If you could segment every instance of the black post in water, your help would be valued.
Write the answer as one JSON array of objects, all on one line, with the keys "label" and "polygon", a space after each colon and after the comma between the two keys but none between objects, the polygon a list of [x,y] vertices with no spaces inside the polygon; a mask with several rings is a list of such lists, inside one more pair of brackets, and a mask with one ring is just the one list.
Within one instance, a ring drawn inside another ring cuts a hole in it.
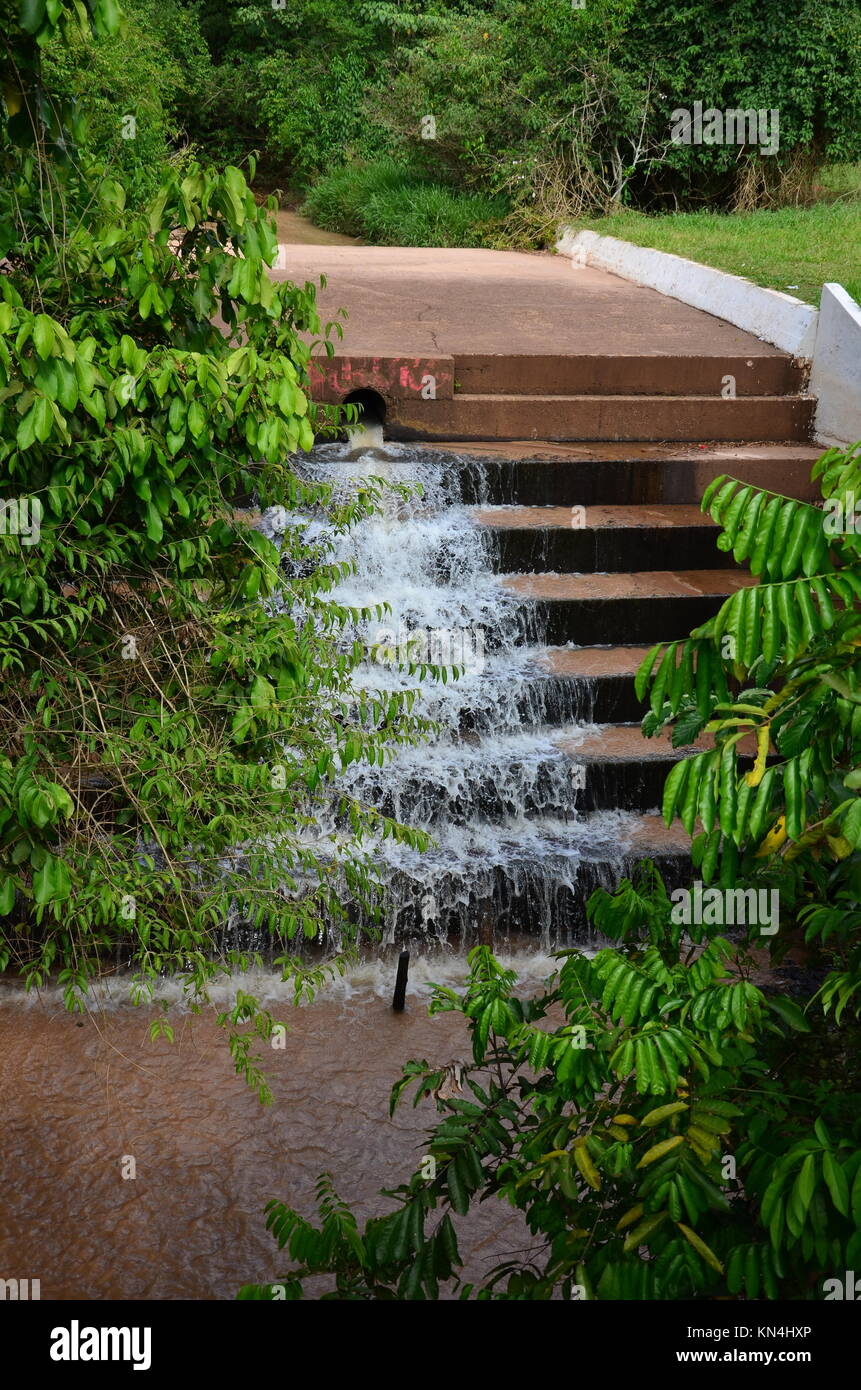
[{"label": "black post in water", "polygon": [[480,901],[478,908],[477,920],[478,930],[478,944],[486,945],[493,949],[494,941],[494,927],[493,904],[492,899],[486,898]]},{"label": "black post in water", "polygon": [[402,951],[399,956],[394,994],[392,1004],[393,1010],[399,1012],[404,1011],[407,981],[410,955],[410,951]]}]

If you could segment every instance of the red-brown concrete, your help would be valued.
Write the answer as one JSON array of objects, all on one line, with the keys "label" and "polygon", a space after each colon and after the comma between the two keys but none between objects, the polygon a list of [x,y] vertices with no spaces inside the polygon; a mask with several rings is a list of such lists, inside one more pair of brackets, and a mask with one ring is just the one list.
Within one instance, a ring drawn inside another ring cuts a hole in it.
[{"label": "red-brown concrete", "polygon": [[664,731],[648,739],[643,736],[640,726],[635,724],[608,725],[584,738],[559,736],[554,741],[564,754],[577,762],[633,761],[638,762],[658,760],[675,761],[683,754],[709,750],[715,745],[711,735],[702,735],[693,743],[681,751],[673,749],[670,731]]},{"label": "red-brown concrete", "polygon": [[541,658],[541,664],[554,675],[576,679],[624,676],[633,678],[651,648],[644,646],[615,646],[611,647],[590,647],[574,648],[558,647],[548,648]]},{"label": "red-brown concrete", "polygon": [[[643,735],[639,724],[610,724],[583,738],[559,736],[554,740],[563,753],[579,763],[623,761],[639,762],[660,760],[672,763],[685,756],[713,748],[716,744],[712,735],[702,734],[692,742],[679,749],[672,747],[672,731],[664,730],[647,739]],[[739,756],[747,757],[756,754],[756,737],[745,735],[736,746]]]},{"label": "red-brown concrete", "polygon": [[521,437],[511,441],[447,441],[436,446],[438,450],[475,456],[554,461],[683,462],[701,463],[709,478],[722,471],[741,478],[741,469],[757,466],[783,472],[800,467],[810,470],[823,451],[814,445],[761,442],[704,442],[695,446],[670,442],[638,441],[543,441]]},{"label": "red-brown concrete", "polygon": [[679,821],[674,821],[668,829],[659,815],[644,814],[634,819],[625,829],[625,847],[633,854],[654,858],[664,855],[674,855],[687,856],[690,852],[690,839]]},{"label": "red-brown concrete", "polygon": [[[680,527],[714,527],[716,523],[698,507],[691,505],[641,506],[604,506],[585,506],[576,521],[577,527],[584,529],[644,529]],[[501,507],[476,512],[475,519],[481,524],[490,528],[506,530],[555,528],[571,529],[575,524],[570,507]]]},{"label": "red-brown concrete", "polygon": [[388,402],[410,399],[422,399],[423,393],[431,393],[434,400],[451,399],[454,387],[454,360],[450,357],[379,357],[338,355],[331,358],[316,358],[309,368],[314,399],[334,403],[342,402],[348,394],[358,389],[375,389]]},{"label": "red-brown concrete", "polygon": [[522,597],[547,601],[596,600],[640,598],[653,599],[702,597],[727,597],[740,588],[754,585],[759,581],[745,572],[706,569],[688,572],[650,571],[628,573],[566,574],[534,574],[509,577],[504,580],[505,585]]},{"label": "red-brown concrete", "polygon": [[326,277],[318,301],[324,321],[346,317],[335,360],[320,357],[317,398],[334,401],[361,387],[377,390],[387,404],[387,431],[393,439],[472,440],[532,438],[538,440],[803,440],[810,437],[813,402],[803,396],[804,369],[790,357],[720,319],[606,272],[578,267],[555,255],[478,250],[285,244],[275,276],[301,282]]},{"label": "red-brown concrete", "polygon": [[425,400],[414,396],[400,400],[387,418],[388,429],[394,438],[440,440],[532,437],[537,440],[641,441],[652,440],[807,440],[810,434],[814,401],[800,396],[743,397],[724,399],[720,397],[623,395],[521,396],[494,393],[485,395],[455,395],[451,400]]},{"label": "red-brown concrete", "polygon": [[349,311],[339,354],[374,356],[496,355],[501,356],[701,356],[746,358],[779,356],[774,348],[718,318],[605,272],[588,268],[574,269],[568,259],[556,255],[462,249],[287,245],[274,278],[301,282],[328,277],[318,299],[324,319],[333,320],[342,306]]},{"label": "red-brown concrete", "polygon": [[731,386],[739,396],[780,395],[804,389],[805,369],[775,349],[772,355],[759,354],[740,357],[725,354],[715,355],[705,347],[698,355],[607,353],[588,355],[457,354],[454,360],[458,392],[466,394],[573,395],[691,395],[720,397]]}]

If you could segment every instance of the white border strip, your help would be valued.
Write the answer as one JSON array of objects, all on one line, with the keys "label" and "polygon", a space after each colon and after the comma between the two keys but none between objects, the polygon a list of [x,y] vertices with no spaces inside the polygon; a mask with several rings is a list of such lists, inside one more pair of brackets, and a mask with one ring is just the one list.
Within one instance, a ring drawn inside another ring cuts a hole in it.
[{"label": "white border strip", "polygon": [[648,287],[723,319],[798,358],[813,358],[819,311],[790,295],[758,286],[745,279],[676,255],[642,247],[588,230],[565,228],[555,246],[558,252],[571,258],[573,266],[587,265],[616,274],[635,283]]},{"label": "white border strip", "polygon": [[823,443],[841,445],[854,443],[861,439],[861,308],[843,287],[836,283],[825,283],[822,293],[818,334],[811,373],[809,390],[817,399],[815,426],[818,437]]}]

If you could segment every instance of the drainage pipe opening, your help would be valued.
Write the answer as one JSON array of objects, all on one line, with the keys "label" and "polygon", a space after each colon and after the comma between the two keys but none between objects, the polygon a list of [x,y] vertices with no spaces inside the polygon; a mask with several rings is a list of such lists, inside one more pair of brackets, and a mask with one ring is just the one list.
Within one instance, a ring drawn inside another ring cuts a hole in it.
[{"label": "drainage pipe opening", "polygon": [[366,429],[384,425],[386,416],[386,405],[382,396],[375,390],[362,388],[351,392],[345,396],[342,403],[357,405],[360,411],[358,425]]}]

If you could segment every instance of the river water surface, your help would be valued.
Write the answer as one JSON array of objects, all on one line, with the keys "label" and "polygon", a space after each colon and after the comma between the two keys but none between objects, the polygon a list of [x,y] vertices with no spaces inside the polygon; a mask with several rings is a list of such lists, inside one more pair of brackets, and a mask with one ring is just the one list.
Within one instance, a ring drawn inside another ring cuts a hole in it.
[{"label": "river water surface", "polygon": [[[464,972],[453,961],[415,961],[405,1013],[395,1015],[390,1008],[391,965],[358,967],[314,1002],[294,1009],[275,977],[250,982],[289,1029],[284,1049],[265,1049],[264,1066],[274,1094],[274,1104],[265,1108],[234,1073],[224,1034],[209,1017],[194,1017],[173,1005],[174,1043],[149,1041],[148,1015],[125,1004],[106,1007],[80,1025],[50,992],[28,1001],[6,988],[0,1007],[0,1106],[4,1118],[0,1146],[0,1278],[40,1279],[42,1299],[232,1299],[242,1283],[274,1281],[290,1266],[265,1229],[264,1203],[278,1197],[312,1217],[314,1181],[322,1170],[332,1171],[340,1193],[364,1217],[391,1209],[378,1190],[406,1181],[421,1163],[423,1130],[438,1117],[432,1101],[413,1110],[410,1099],[389,1119],[387,1098],[403,1062],[416,1055],[440,1065],[471,1056],[463,1021],[456,1015],[427,1016],[428,978],[456,985]],[[490,1202],[458,1224],[472,1279],[530,1239],[516,1211]],[[536,986],[554,962],[532,953],[509,961]],[[134,1158],[136,1177],[123,1177]]]}]

